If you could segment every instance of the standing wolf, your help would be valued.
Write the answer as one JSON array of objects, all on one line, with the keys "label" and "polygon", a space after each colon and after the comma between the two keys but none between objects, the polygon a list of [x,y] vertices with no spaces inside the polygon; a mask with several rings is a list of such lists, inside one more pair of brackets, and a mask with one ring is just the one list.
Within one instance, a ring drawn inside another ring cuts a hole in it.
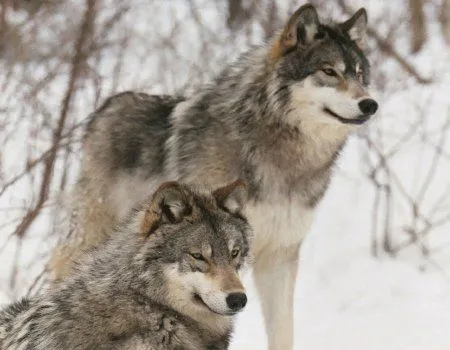
[{"label": "standing wolf", "polygon": [[369,64],[361,49],[367,22],[366,10],[361,9],[344,23],[322,24],[313,5],[304,5],[298,9],[288,21],[283,30],[266,45],[253,48],[225,70],[213,83],[189,97],[159,96],[128,92],[111,97],[92,115],[84,142],[84,156],[80,180],[76,190],[78,225],[78,241],[62,251],[55,261],[56,276],[63,276],[71,254],[76,254],[80,247],[96,244],[104,238],[90,233],[105,232],[147,193],[147,189],[162,180],[178,180],[193,184],[206,184],[214,187],[242,177],[248,183],[250,201],[245,213],[255,232],[253,252],[255,258],[254,277],[261,300],[270,349],[287,350],[293,347],[293,299],[300,245],[310,227],[316,206],[324,194],[330,181],[333,165],[349,134],[373,115],[378,106],[365,89],[369,83]]},{"label": "standing wolf", "polygon": [[250,226],[240,213],[245,197],[245,188],[240,181],[214,191],[211,195],[199,194],[175,182],[162,184],[150,201],[145,201],[141,209],[133,213],[111,237],[93,253],[81,260],[70,276],[39,297],[19,302],[0,312],[0,348],[4,350],[30,349],[37,350],[89,349],[104,350],[120,349],[173,350],[227,349],[232,325],[232,316],[245,306],[247,299],[237,273],[246,260],[249,250]]}]

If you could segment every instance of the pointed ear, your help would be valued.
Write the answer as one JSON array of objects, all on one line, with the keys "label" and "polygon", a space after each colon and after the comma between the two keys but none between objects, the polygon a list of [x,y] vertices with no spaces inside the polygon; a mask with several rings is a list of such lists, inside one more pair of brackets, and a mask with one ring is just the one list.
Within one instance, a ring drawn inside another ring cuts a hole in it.
[{"label": "pointed ear", "polygon": [[145,236],[149,236],[152,232],[165,223],[177,223],[182,221],[184,217],[192,211],[192,198],[188,192],[178,182],[167,182],[160,185],[160,186],[153,195],[151,201],[146,205],[140,227],[141,233]]},{"label": "pointed ear", "polygon": [[243,209],[247,200],[248,193],[247,190],[247,184],[241,180],[237,180],[232,183],[217,189],[212,193],[219,207],[233,214],[240,213]]},{"label": "pointed ear", "polygon": [[351,39],[356,42],[359,47],[363,47],[365,39],[367,28],[367,13],[364,8],[360,8],[352,17],[345,22],[340,25],[341,29],[348,34]]},{"label": "pointed ear", "polygon": [[276,43],[274,48],[276,56],[280,57],[290,50],[298,45],[307,45],[313,42],[319,32],[319,27],[320,25],[318,15],[314,7],[310,3],[302,6],[291,16]]}]

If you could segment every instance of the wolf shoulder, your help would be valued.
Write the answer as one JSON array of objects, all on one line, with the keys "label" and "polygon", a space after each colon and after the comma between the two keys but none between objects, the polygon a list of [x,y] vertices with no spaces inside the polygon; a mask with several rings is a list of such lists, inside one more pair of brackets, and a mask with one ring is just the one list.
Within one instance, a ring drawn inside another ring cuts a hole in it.
[{"label": "wolf shoulder", "polygon": [[[33,299],[24,299],[11,305],[0,311],[0,349],[7,350],[28,349],[41,350],[82,349],[111,350],[173,350],[177,349],[194,350],[202,349],[223,350],[228,348],[228,337],[224,337],[222,346],[220,341],[215,342],[212,348],[199,336],[200,332],[194,332],[191,325],[185,322],[180,322],[175,316],[161,310],[154,310],[148,315],[148,319],[153,320],[154,325],[150,331],[148,327],[143,327],[141,332],[137,331],[130,335],[125,334],[107,337],[99,330],[103,340],[99,343],[91,344],[92,334],[86,334],[78,322],[72,322],[67,316],[63,317],[65,311],[43,299],[40,303]],[[96,325],[86,325],[90,328]],[[85,323],[90,323],[87,318]]]}]

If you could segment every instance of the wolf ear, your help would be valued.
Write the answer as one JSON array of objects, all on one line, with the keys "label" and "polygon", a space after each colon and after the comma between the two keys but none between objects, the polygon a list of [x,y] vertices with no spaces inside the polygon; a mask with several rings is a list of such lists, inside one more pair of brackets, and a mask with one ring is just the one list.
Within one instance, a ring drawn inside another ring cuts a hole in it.
[{"label": "wolf ear", "polygon": [[348,34],[351,40],[355,41],[358,46],[362,47],[364,44],[367,28],[367,13],[364,8],[360,8],[352,17],[340,25],[341,29]]},{"label": "wolf ear", "polygon": [[240,213],[243,209],[247,200],[248,195],[247,188],[247,184],[241,180],[237,180],[225,186],[217,189],[212,193],[219,207],[233,214]]},{"label": "wolf ear", "polygon": [[318,15],[314,7],[310,3],[302,6],[291,16],[282,32],[280,37],[277,42],[275,50],[279,58],[291,49],[298,45],[305,45],[309,44],[315,40],[316,36],[319,32],[320,23],[319,20]]},{"label": "wolf ear", "polygon": [[140,231],[145,236],[149,235],[160,226],[166,223],[176,223],[181,222],[186,215],[188,215],[192,208],[190,197],[184,188],[178,182],[167,182],[160,185],[160,186],[153,195],[151,200],[145,209],[144,215],[141,222]]}]

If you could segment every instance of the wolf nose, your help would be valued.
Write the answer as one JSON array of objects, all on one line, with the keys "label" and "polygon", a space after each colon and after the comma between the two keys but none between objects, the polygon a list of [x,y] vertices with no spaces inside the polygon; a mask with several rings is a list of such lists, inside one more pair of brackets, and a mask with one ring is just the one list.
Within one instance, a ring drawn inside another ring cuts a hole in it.
[{"label": "wolf nose", "polygon": [[228,307],[233,311],[237,311],[241,309],[245,306],[247,302],[247,298],[245,293],[230,293],[226,298],[226,302]]},{"label": "wolf nose", "polygon": [[374,115],[378,108],[378,104],[375,100],[371,99],[365,99],[361,101],[358,103],[360,109],[364,115]]}]

